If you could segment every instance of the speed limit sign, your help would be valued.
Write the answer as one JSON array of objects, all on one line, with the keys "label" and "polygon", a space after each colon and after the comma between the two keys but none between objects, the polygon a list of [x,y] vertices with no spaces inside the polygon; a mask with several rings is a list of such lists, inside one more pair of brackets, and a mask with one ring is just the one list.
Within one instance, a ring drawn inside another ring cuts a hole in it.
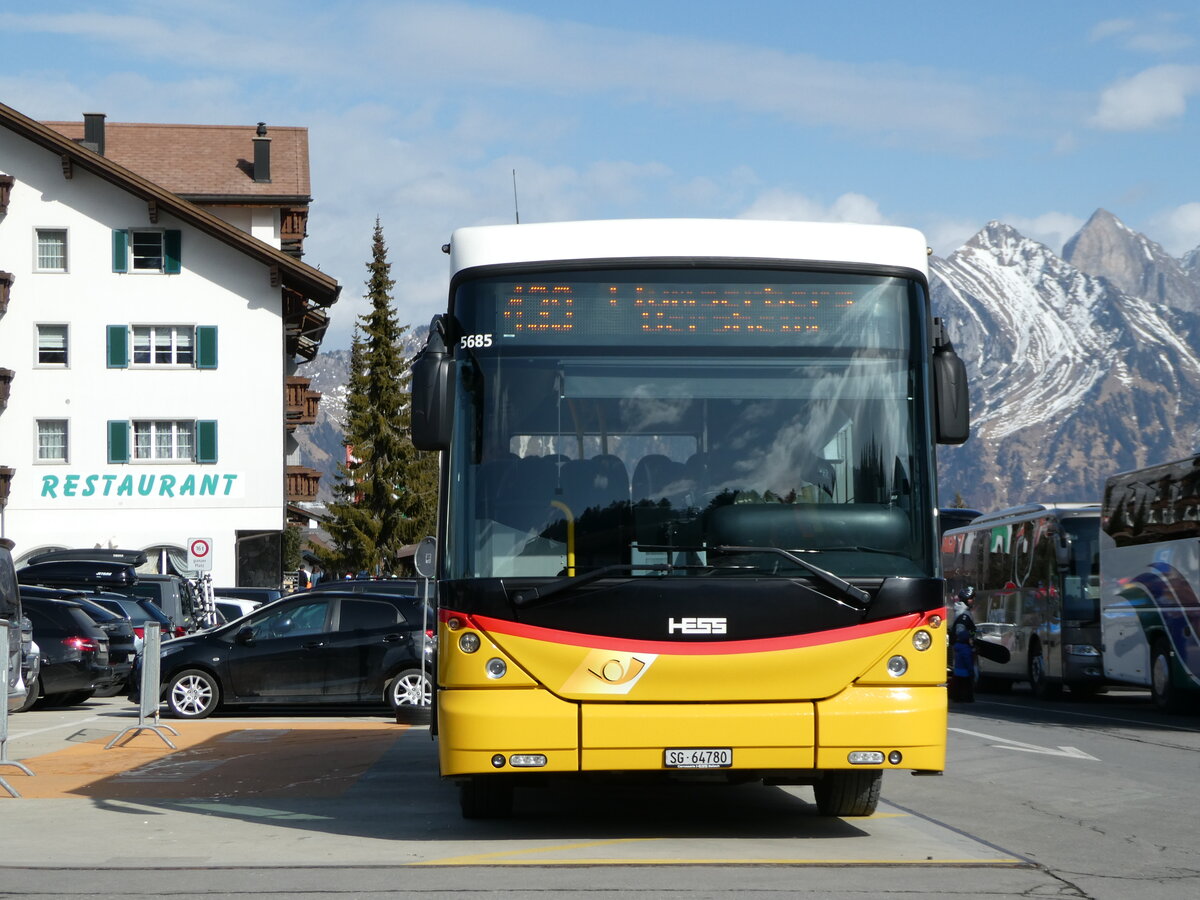
[{"label": "speed limit sign", "polygon": [[188,567],[194,571],[211,571],[212,565],[211,553],[212,541],[208,538],[192,538],[187,541]]}]

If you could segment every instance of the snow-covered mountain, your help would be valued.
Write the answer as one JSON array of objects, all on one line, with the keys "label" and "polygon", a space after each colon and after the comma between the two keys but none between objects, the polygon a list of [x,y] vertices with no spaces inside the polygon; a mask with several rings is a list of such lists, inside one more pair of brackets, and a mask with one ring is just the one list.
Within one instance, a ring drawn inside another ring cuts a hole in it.
[{"label": "snow-covered mountain", "polygon": [[1162,248],[1101,210],[1067,243],[1063,258],[1001,223],[992,222],[947,259],[932,259],[934,313],[943,317],[971,378],[973,437],[966,445],[939,449],[942,502],[960,494],[969,505],[983,509],[1047,500],[1100,500],[1106,475],[1192,453],[1200,433],[1200,315],[1200,269],[1168,256]]},{"label": "snow-covered mountain", "polygon": [[[938,448],[942,503],[949,504],[958,495],[970,506],[986,510],[1033,501],[1099,501],[1108,474],[1188,455],[1200,445],[1200,246],[1179,260],[1105,210],[1098,210],[1058,254],[1001,223],[992,221],[955,253],[930,260],[934,312],[945,320],[954,345],[966,363],[971,382],[972,438],[964,446]],[[322,353],[301,371],[323,395],[317,425],[298,429],[303,464],[323,470],[322,497],[327,497],[342,453],[341,440],[349,350]],[[423,343],[425,327],[408,332],[413,353]]]}]

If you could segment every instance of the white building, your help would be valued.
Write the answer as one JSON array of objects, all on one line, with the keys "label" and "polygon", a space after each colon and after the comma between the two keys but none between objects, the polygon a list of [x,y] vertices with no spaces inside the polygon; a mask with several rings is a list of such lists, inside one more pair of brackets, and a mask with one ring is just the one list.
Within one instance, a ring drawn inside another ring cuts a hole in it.
[{"label": "white building", "polygon": [[[289,199],[270,195],[269,179],[254,179],[254,162],[262,176],[270,162],[260,152],[264,128],[246,130],[243,179],[267,190],[236,205],[226,196],[198,197],[205,209],[105,156],[103,116],[85,143],[0,104],[0,368],[0,397],[8,400],[0,414],[0,535],[14,540],[17,561],[47,548],[100,546],[144,550],[161,566],[183,571],[190,539],[210,541],[213,580],[216,585],[278,583],[280,538],[287,504],[308,492],[289,490],[289,430],[314,416],[316,397],[294,373],[296,362],[314,356],[339,289],[335,280],[301,261],[284,234]],[[315,495],[315,474],[292,466],[291,479],[310,483]],[[307,185],[306,134],[303,165]]]}]

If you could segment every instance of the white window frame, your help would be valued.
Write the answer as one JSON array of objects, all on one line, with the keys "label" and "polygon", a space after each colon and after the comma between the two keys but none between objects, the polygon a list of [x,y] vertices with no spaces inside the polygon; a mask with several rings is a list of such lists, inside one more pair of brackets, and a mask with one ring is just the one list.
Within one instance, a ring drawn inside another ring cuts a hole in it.
[{"label": "white window frame", "polygon": [[[131,366],[157,368],[195,368],[197,350],[196,325],[188,325],[144,324],[146,325],[130,325],[130,346],[129,361]],[[170,340],[169,354],[171,359],[165,363],[157,360],[158,337],[165,332],[169,332]],[[186,361],[179,361],[179,337],[180,333],[186,333],[190,339],[190,359]],[[148,351],[140,351],[138,342],[139,332],[145,333],[149,341]],[[149,352],[149,361],[138,360],[139,352]]]},{"label": "white window frame", "polygon": [[[69,273],[70,251],[70,240],[69,229],[65,227],[47,227],[35,227],[33,253],[33,271],[37,273]],[[41,249],[43,234],[62,234],[62,267],[45,267],[41,265],[42,259]]]},{"label": "white window frame", "polygon": [[[34,463],[40,465],[67,465],[70,460],[70,420],[65,418],[40,418],[35,421]],[[43,437],[48,433],[43,431],[45,426],[58,423],[62,424],[62,451],[61,456],[43,456]]]},{"label": "white window frame", "polygon": [[[64,369],[70,368],[71,356],[71,348],[70,327],[69,323],[35,323],[34,365],[38,368]],[[64,358],[62,362],[54,362],[46,361],[41,358],[42,350],[42,339],[43,329],[61,329],[63,334],[63,343],[62,352]]]},{"label": "white window frame", "polygon": [[196,462],[197,446],[196,419],[136,419],[131,421],[130,463],[192,463]]},{"label": "white window frame", "polygon": [[[165,272],[166,264],[165,230],[151,229],[132,229],[128,229],[127,264],[127,272],[132,273],[144,273],[161,274]],[[136,249],[139,235],[154,235],[157,239],[157,256],[139,255]],[[139,265],[139,261],[152,260],[156,258],[158,266]]]}]

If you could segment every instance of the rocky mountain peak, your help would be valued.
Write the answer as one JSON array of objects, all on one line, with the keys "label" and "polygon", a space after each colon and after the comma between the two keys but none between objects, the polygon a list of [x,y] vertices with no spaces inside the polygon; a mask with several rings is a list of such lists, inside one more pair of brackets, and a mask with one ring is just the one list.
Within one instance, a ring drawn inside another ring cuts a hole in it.
[{"label": "rocky mountain peak", "polygon": [[1062,257],[1081,271],[1107,279],[1121,292],[1184,310],[1200,312],[1200,285],[1189,275],[1182,262],[1171,256],[1157,243],[1128,227],[1107,210],[1098,209],[1078,233],[1065,243]]}]

